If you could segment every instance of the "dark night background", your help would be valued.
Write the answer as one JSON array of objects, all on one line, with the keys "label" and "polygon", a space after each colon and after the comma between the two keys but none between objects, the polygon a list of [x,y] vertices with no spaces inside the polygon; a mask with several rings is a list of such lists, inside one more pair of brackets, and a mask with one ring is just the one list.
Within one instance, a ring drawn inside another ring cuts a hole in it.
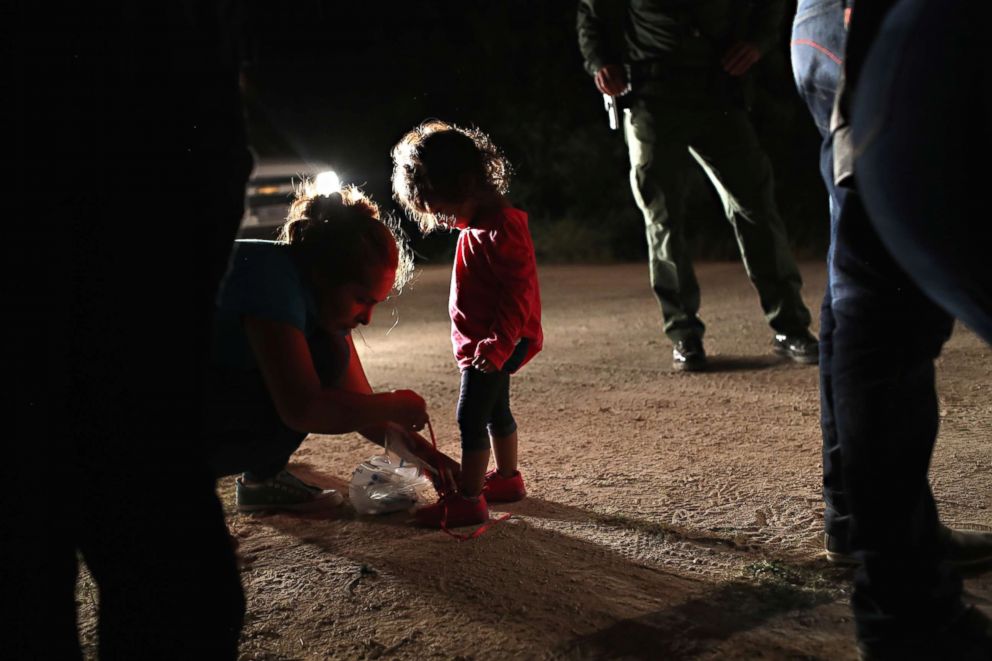
[{"label": "dark night background", "polygon": [[[600,95],[583,69],[575,35],[575,0],[445,0],[338,2],[327,0],[306,0],[289,3],[245,3],[245,94],[252,145],[263,156],[291,155],[332,164],[344,182],[362,185],[386,210],[394,210],[389,189],[390,148],[404,132],[430,116],[484,129],[504,150],[516,169],[509,197],[528,213],[540,261],[591,261],[640,259],[645,250],[641,217],[632,200],[627,177],[627,158],[621,134],[609,130]],[[795,250],[800,257],[821,257],[825,250],[828,224],[825,194],[817,170],[819,138],[793,86],[787,47],[795,2],[787,2],[779,46],[754,68],[757,89],[751,116],[775,169],[778,201]],[[723,217],[717,197],[700,170],[696,169],[689,200],[690,222],[687,233],[697,257],[732,258],[738,254],[731,229]],[[424,241],[408,223],[418,253],[434,261],[445,258],[454,238],[443,234]]]}]

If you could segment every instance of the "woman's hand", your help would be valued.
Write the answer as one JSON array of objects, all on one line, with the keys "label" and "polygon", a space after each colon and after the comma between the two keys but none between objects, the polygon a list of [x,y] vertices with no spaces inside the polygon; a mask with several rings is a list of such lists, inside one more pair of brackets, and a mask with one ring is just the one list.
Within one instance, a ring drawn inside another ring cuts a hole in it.
[{"label": "woman's hand", "polygon": [[399,425],[405,430],[411,430],[418,431],[424,428],[428,420],[425,400],[412,390],[396,390],[389,393],[389,419]]},{"label": "woman's hand", "polygon": [[434,448],[433,443],[414,431],[397,430],[395,434],[389,435],[390,443],[389,449],[405,459],[419,464],[432,475],[435,483],[439,483],[448,490],[456,490],[461,467],[458,462]]},{"label": "woman's hand", "polygon": [[460,474],[460,465],[457,461],[435,449],[432,443],[418,434],[411,432],[406,435],[405,441],[411,453],[427,463],[429,471],[433,474],[433,478],[436,486],[440,485],[444,491],[457,491]]}]

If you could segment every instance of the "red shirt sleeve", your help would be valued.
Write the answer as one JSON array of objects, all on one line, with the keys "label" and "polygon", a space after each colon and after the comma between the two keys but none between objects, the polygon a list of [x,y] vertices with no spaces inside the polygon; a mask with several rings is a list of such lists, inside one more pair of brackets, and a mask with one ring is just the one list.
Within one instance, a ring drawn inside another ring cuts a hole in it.
[{"label": "red shirt sleeve", "polygon": [[502,286],[497,302],[497,312],[488,337],[479,342],[475,353],[484,357],[500,369],[512,353],[531,314],[538,298],[538,288],[536,264],[533,245],[525,219],[508,220],[490,232],[492,268]]}]

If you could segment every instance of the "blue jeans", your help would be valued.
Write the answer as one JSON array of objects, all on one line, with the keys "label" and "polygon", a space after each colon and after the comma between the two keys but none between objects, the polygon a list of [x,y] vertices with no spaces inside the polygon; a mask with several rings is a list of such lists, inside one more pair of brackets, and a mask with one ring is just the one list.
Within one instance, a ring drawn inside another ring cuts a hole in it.
[{"label": "blue jeans", "polygon": [[935,626],[954,613],[960,598],[960,582],[943,562],[938,537],[938,514],[926,477],[939,421],[933,362],[950,333],[953,319],[923,294],[889,255],[868,219],[859,194],[849,193],[839,217],[831,294],[834,319],[832,370],[835,420],[846,500],[850,515],[848,545],[862,559],[852,600],[859,637],[863,640],[903,636],[910,631]]},{"label": "blue jeans", "polygon": [[821,307],[819,342],[820,359],[819,365],[821,413],[824,513],[825,531],[836,540],[846,540],[848,535],[849,511],[844,493],[839,442],[834,415],[834,400],[831,363],[833,351],[834,320],[830,284],[832,280],[833,256],[836,249],[837,223],[847,190],[834,186],[832,140],[829,129],[830,118],[839,81],[845,37],[843,0],[800,0],[793,24],[791,48],[792,67],[798,91],[804,100],[823,139],[820,152],[820,170],[828,195],[830,214],[830,242],[827,255],[828,279]]},{"label": "blue jeans", "polygon": [[844,477],[853,519],[851,542],[864,558],[856,578],[853,598],[859,638],[872,640],[933,631],[961,611],[961,581],[946,564],[937,537],[937,511],[926,477],[939,422],[933,362],[950,332],[955,314],[987,340],[992,340],[992,283],[985,253],[992,234],[981,196],[984,174],[966,168],[966,154],[986,155],[992,147],[989,134],[988,57],[978,36],[991,19],[989,5],[961,0],[903,0],[889,13],[869,52],[856,93],[852,127],[860,154],[856,162],[857,187],[868,211],[846,202],[838,230],[838,246],[845,244],[848,260],[835,256],[837,278],[833,283],[833,307],[836,319],[834,362],[835,400],[844,461]]}]

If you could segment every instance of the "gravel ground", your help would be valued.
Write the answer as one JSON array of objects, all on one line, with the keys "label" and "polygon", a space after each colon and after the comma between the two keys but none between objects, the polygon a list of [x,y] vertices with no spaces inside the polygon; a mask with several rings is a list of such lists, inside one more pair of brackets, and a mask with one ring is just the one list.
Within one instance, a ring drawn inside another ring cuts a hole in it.
[{"label": "gravel ground", "polygon": [[[233,479],[221,480],[219,489],[246,562],[242,576],[250,604],[242,642],[243,659],[598,659],[603,658],[854,659],[852,625],[847,605],[850,574],[831,567],[820,557],[822,537],[817,369],[780,361],[770,353],[771,335],[743,269],[738,263],[709,263],[698,266],[712,370],[701,374],[674,374],[644,265],[549,267],[541,269],[546,349],[514,379],[512,397],[521,437],[521,466],[531,495],[520,503],[493,508],[514,515],[474,541],[460,543],[439,532],[414,528],[405,513],[359,518],[348,505],[317,516],[242,516],[233,512]],[[930,473],[945,522],[992,529],[992,351],[960,326],[937,364],[943,426]],[[377,311],[378,317],[356,342],[375,388],[413,388],[427,398],[441,449],[459,456],[454,411],[459,380],[450,349],[446,308],[449,268],[425,267],[412,288]],[[292,468],[305,479],[346,492],[352,470],[376,449],[356,436],[311,436],[293,458]],[[822,264],[803,264],[806,302],[816,312],[825,281]],[[92,651],[95,598],[84,574],[80,591],[81,629]],[[987,609],[992,603],[991,574],[967,579],[967,590]]]}]

